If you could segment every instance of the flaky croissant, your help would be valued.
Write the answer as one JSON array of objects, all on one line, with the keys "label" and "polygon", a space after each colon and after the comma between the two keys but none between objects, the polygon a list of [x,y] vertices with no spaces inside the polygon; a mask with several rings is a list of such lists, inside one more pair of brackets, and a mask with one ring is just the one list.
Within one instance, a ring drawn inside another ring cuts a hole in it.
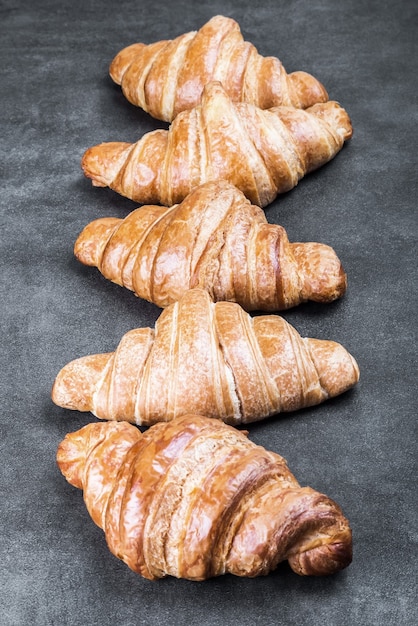
[{"label": "flaky croissant", "polygon": [[155,118],[170,122],[182,111],[198,105],[204,85],[214,80],[222,82],[230,97],[237,102],[248,102],[264,109],[282,105],[306,108],[318,102],[325,102],[329,97],[322,84],[308,73],[299,71],[287,74],[281,62],[276,57],[262,57],[251,43],[244,41],[238,24],[232,19],[219,15],[210,20],[197,31],[186,33],[172,40],[159,41],[149,45],[141,43],[132,44],[119,52],[110,64],[110,76],[121,88],[126,98],[133,104],[142,108]]},{"label": "flaky croissant", "polygon": [[163,307],[175,302],[190,288],[199,287],[207,290],[214,301],[225,300],[238,302],[245,310],[277,311],[289,308],[308,300],[328,302],[340,297],[346,290],[346,275],[334,250],[326,245],[318,243],[290,243],[283,227],[268,223],[262,209],[250,203],[240,191],[224,180],[205,184],[192,191],[182,203],[169,208],[147,205],[135,210],[124,219],[112,218],[100,218],[86,226],[77,239],[74,249],[76,257],[84,264],[97,267],[106,278],[133,291],[139,296]]},{"label": "flaky croissant", "polygon": [[161,204],[169,206],[182,201],[194,188],[208,181],[224,179],[238,187],[254,204],[263,207],[272,202],[279,194],[291,190],[304,175],[322,166],[337,154],[352,134],[351,122],[345,110],[333,101],[315,105],[305,110],[288,107],[276,107],[265,111],[246,103],[233,104],[220,83],[212,82],[205,86],[199,106],[178,115],[168,130],[160,129],[145,134],[136,143],[108,142],[91,147],[83,154],[82,165],[84,173],[97,186],[107,186],[122,195],[142,204]]},{"label": "flaky croissant", "polygon": [[282,318],[276,315],[257,316],[253,318],[236,303],[226,302],[213,303],[205,290],[195,289],[189,291],[177,302],[164,309],[154,328],[139,328],[125,334],[115,352],[82,357],[67,364],[57,375],[52,390],[52,400],[61,407],[90,412],[102,419],[131,421],[147,426],[162,420],[170,420],[180,415],[193,412],[234,424],[252,422],[283,411],[290,411],[317,404],[350,388],[358,381],[359,371],[355,360],[340,344],[330,341],[302,338],[296,330]]},{"label": "flaky croissant", "polygon": [[167,423],[159,423],[142,434],[135,426],[125,423],[94,423],[66,436],[58,447],[57,460],[59,468],[70,484],[83,490],[85,503],[94,522],[103,529],[110,551],[134,571],[153,581],[168,575],[197,581],[224,574],[253,577],[268,574],[286,559],[295,573],[302,575],[323,575],[335,573],[349,565],[352,558],[352,534],[348,521],[337,504],[326,496],[308,487],[301,487],[281,456],[251,442],[243,432],[214,420],[195,415],[187,415]]}]

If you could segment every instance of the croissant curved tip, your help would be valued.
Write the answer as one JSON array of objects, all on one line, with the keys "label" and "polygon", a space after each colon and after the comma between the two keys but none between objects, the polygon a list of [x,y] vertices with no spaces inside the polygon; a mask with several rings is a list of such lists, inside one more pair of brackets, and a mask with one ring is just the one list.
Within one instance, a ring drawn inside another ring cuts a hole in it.
[{"label": "croissant curved tip", "polygon": [[345,540],[319,546],[305,552],[292,556],[289,560],[289,564],[293,571],[298,574],[304,576],[321,576],[334,574],[348,567],[352,561],[352,548],[351,531],[347,529]]},{"label": "croissant curved tip", "polygon": [[85,441],[85,431],[92,426],[88,425],[74,433],[68,433],[58,446],[56,456],[56,461],[60,470],[70,484],[78,488],[82,489],[82,471],[85,460],[85,452],[86,448]]},{"label": "croissant curved tip", "polygon": [[304,488],[301,493],[305,494],[299,501],[303,504],[296,519],[296,529],[299,523],[301,541],[299,542],[297,550],[292,550],[288,558],[289,565],[296,574],[307,576],[321,576],[333,574],[347,567],[352,562],[352,533],[349,522],[338,504],[327,496],[309,488]]},{"label": "croissant curved tip", "polygon": [[91,179],[94,186],[105,186],[108,184],[105,177],[103,175],[99,150],[99,148],[102,144],[97,145],[99,146],[94,146],[86,150],[82,157],[81,163],[81,167],[85,176],[90,179]]},{"label": "croissant curved tip", "polygon": [[310,300],[318,302],[331,302],[342,297],[345,293],[347,289],[347,276],[339,260],[334,267],[330,266],[325,266],[324,268],[320,268],[315,280],[311,282],[311,289]]},{"label": "croissant curved tip", "polygon": [[61,369],[54,382],[51,392],[52,401],[59,406],[63,408],[81,411],[81,412],[92,411],[92,393],[102,373],[104,367],[111,354],[100,354],[98,355],[92,355],[73,360]]},{"label": "croissant curved tip", "polygon": [[68,482],[79,489],[84,489],[85,466],[88,456],[103,442],[109,442],[113,439],[119,440],[125,442],[129,445],[129,441],[135,441],[141,437],[141,433],[138,429],[127,422],[91,422],[74,432],[67,433],[58,446],[56,456],[56,460],[58,467]]},{"label": "croissant curved tip", "polygon": [[312,357],[318,372],[319,372],[321,385],[329,397],[334,397],[343,393],[354,386],[359,381],[360,375],[359,367],[354,357],[339,343],[332,341],[312,339],[307,339]]},{"label": "croissant curved tip", "polygon": [[310,300],[318,302],[330,302],[343,296],[347,288],[347,277],[340,260],[332,247],[325,244],[314,242],[309,242],[305,243],[294,243],[290,244],[295,260],[297,261],[299,273],[302,279],[303,285],[303,295],[306,300]]},{"label": "croissant curved tip", "polygon": [[327,91],[320,81],[310,74],[303,71],[297,71],[292,73],[288,76],[290,80],[299,101],[299,107],[305,109],[317,103],[326,103],[329,99],[328,93]]},{"label": "croissant curved tip", "polygon": [[124,48],[118,52],[112,61],[109,67],[109,75],[114,82],[119,85],[122,83],[123,76],[130,65],[135,58],[146,46],[144,43],[134,43]]},{"label": "croissant curved tip", "polygon": [[351,120],[346,110],[336,101],[326,101],[328,102],[314,104],[313,106],[309,107],[309,113],[313,114],[322,119],[332,126],[332,127],[338,134],[341,138],[342,142],[349,140],[353,134],[353,128]]},{"label": "croissant curved tip", "polygon": [[126,148],[130,148],[131,144],[124,142],[105,142],[88,148],[82,156],[81,167],[85,176],[92,180],[92,185],[102,187],[111,186],[112,182],[116,176],[126,158],[125,154]]},{"label": "croissant curved tip", "polygon": [[102,250],[114,228],[121,220],[117,218],[108,217],[95,220],[86,226],[79,235],[74,245],[74,255],[82,264],[94,267],[99,267],[102,256]]}]

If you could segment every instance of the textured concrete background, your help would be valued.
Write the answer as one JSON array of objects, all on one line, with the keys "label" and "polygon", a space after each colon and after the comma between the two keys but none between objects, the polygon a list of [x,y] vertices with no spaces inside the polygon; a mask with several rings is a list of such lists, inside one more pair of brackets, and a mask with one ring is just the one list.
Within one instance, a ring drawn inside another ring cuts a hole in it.
[{"label": "textured concrete background", "polygon": [[[115,0],[33,1],[2,0],[0,4],[1,228],[1,309],[2,349],[0,353],[1,431],[0,610],[2,624],[47,626],[221,624],[257,625],[409,625],[418,619],[416,605],[416,300],[417,96],[418,48],[416,42],[418,17],[416,1],[308,0],[180,2]],[[285,564],[267,578],[244,580],[228,576],[201,584],[169,579],[156,583],[140,579],[108,552],[103,535],[87,515],[81,493],[66,482],[55,466],[56,447],[65,434],[96,418],[58,408],[50,400],[51,383],[61,367],[76,356],[113,349],[124,332],[136,326],[153,325],[160,310],[103,279],[96,270],[83,267],[73,257],[74,238],[89,221],[103,215],[125,216],[136,205],[106,189],[94,189],[81,173],[80,158],[86,148],[103,140],[134,140],[148,130],[165,126],[129,104],[107,75],[112,57],[128,43],[169,38],[197,28],[218,12],[237,19],[245,36],[264,54],[279,56],[288,71],[303,69],[316,75],[352,116],[355,137],[334,160],[265,209],[269,221],[285,225],[291,240],[318,240],[334,246],[349,275],[349,291],[342,300],[329,306],[305,305],[284,315],[303,335],[339,340],[359,360],[361,381],[354,391],[320,406],[251,426],[250,438],[284,455],[301,484],[308,484],[338,500],[350,520],[354,534],[354,563],[334,578],[300,579]]]}]

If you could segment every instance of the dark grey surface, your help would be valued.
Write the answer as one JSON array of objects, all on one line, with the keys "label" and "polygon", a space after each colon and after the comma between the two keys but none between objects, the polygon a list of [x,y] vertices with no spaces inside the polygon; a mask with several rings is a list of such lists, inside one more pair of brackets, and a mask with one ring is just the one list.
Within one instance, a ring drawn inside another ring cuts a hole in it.
[{"label": "dark grey surface", "polygon": [[[1,519],[0,622],[5,625],[70,626],[151,624],[250,625],[410,625],[417,619],[416,598],[416,314],[417,82],[418,62],[416,1],[307,0],[182,2],[79,0],[69,2],[0,0],[1,213],[2,339],[1,362]],[[354,535],[354,563],[334,578],[299,578],[285,564],[267,578],[248,580],[228,576],[202,583],[168,579],[155,583],[141,579],[108,552],[102,532],[90,520],[79,491],[68,485],[55,466],[56,447],[65,434],[96,418],[58,408],[50,400],[51,383],[61,367],[76,356],[113,349],[124,332],[136,326],[153,325],[160,310],[103,279],[96,270],[82,267],[73,257],[72,248],[79,231],[92,219],[105,215],[125,216],[136,205],[107,190],[92,188],[80,171],[80,158],[86,147],[107,140],[134,140],[144,132],[162,125],[126,102],[108,76],[108,64],[120,48],[135,41],[150,42],[196,29],[218,12],[235,18],[262,54],[279,56],[288,71],[303,69],[316,75],[352,116],[354,138],[334,160],[266,209],[268,220],[285,225],[291,240],[318,240],[335,246],[349,276],[349,291],[341,301],[328,306],[305,305],[284,315],[303,335],[334,339],[344,344],[360,362],[361,381],[355,390],[321,406],[251,426],[250,438],[284,455],[301,484],[308,484],[338,500],[351,522]]]}]

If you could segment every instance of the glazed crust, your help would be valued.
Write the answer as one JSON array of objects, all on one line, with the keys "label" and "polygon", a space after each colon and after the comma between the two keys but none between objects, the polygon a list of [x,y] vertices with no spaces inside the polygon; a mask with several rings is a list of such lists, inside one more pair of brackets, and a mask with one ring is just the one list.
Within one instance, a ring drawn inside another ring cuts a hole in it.
[{"label": "glazed crust", "polygon": [[236,303],[226,302],[213,303],[205,290],[195,289],[186,292],[181,299],[164,310],[157,321],[155,329],[139,328],[125,334],[115,352],[84,357],[72,361],[59,372],[52,389],[52,400],[61,407],[90,412],[102,419],[131,421],[144,426],[189,413],[197,413],[233,424],[252,422],[285,411],[291,411],[314,405],[342,393],[356,384],[359,377],[358,367],[353,357],[337,342],[302,338],[296,330],[281,317],[274,315],[261,315],[253,318]]},{"label": "glazed crust", "polygon": [[338,505],[328,497],[308,487],[301,487],[281,456],[251,442],[243,432],[214,420],[195,415],[187,415],[170,422],[157,424],[143,433],[128,423],[94,423],[66,436],[58,447],[57,460],[60,470],[71,484],[83,490],[85,503],[94,522],[104,530],[109,549],[135,572],[153,581],[168,575],[193,580],[201,580],[227,573],[251,577],[267,574],[287,559],[293,571],[301,575],[330,575],[350,564],[352,556],[352,538],[349,524]]},{"label": "glazed crust", "polygon": [[328,95],[322,84],[310,74],[301,71],[287,74],[281,62],[276,57],[262,57],[251,43],[244,41],[239,26],[233,19],[219,15],[212,18],[197,31],[188,32],[172,40],[163,40],[151,44],[135,43],[121,50],[114,58],[109,69],[111,78],[121,86],[123,94],[133,104],[142,108],[155,118],[170,122],[181,112],[192,108],[198,104],[205,84],[214,80],[222,82],[228,94],[234,102],[247,102],[264,109],[282,105],[305,108],[328,100]]},{"label": "glazed crust", "polygon": [[190,193],[182,203],[169,208],[151,205],[140,207],[123,219],[111,218],[99,218],[85,227],[77,239],[74,249],[77,259],[87,265],[97,267],[106,278],[133,291],[141,297],[163,308],[176,301],[189,289],[197,287],[207,290],[214,301],[225,300],[237,302],[246,310],[275,311],[287,309],[308,300],[329,302],[343,295],[346,289],[346,275],[334,250],[326,245],[318,243],[290,243],[283,227],[268,223],[262,209],[251,204],[240,191],[224,180],[205,184]]},{"label": "glazed crust", "polygon": [[264,110],[246,103],[233,104],[219,81],[206,84],[199,106],[178,115],[168,130],[158,129],[145,134],[136,143],[108,142],[91,147],[84,153],[81,164],[85,175],[92,180],[93,185],[109,187],[118,193],[141,204],[160,204],[168,206],[181,202],[193,189],[206,182],[222,179],[232,183],[246,195],[253,204],[264,207],[281,194],[295,187],[301,178],[333,159],[353,133],[351,123],[345,110],[334,101],[314,105],[305,110],[282,106]]}]

